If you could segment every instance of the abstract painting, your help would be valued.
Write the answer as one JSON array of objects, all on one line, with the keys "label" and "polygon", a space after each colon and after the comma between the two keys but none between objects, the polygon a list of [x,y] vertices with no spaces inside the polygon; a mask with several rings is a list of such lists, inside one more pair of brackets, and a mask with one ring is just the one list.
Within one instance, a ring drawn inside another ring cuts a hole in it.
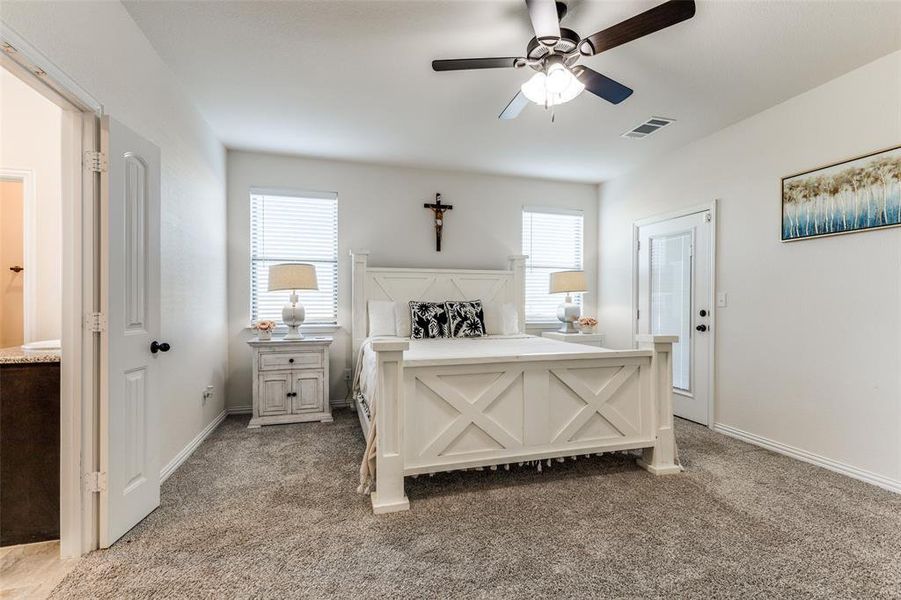
[{"label": "abstract painting", "polygon": [[790,241],[901,225],[901,146],[787,177],[782,179],[782,241]]}]

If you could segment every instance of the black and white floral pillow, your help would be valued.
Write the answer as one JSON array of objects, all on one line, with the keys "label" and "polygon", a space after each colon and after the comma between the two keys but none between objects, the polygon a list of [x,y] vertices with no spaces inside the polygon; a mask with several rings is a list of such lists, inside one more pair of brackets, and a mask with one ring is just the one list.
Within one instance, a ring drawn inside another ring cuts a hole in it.
[{"label": "black and white floral pillow", "polygon": [[448,314],[445,303],[423,302],[410,301],[411,327],[411,338],[416,339],[449,337]]},{"label": "black and white floral pillow", "polygon": [[485,335],[486,328],[485,328],[483,308],[480,300],[472,301],[448,301],[445,303],[449,317],[449,336],[454,338],[471,337],[481,337]]}]

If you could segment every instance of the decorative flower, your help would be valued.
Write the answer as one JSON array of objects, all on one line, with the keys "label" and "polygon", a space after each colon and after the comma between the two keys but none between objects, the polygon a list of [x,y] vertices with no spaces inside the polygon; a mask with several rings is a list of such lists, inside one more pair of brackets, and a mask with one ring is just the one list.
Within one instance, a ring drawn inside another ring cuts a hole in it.
[{"label": "decorative flower", "polygon": [[587,316],[579,319],[578,322],[581,326],[586,327],[596,327],[598,323],[596,319],[592,317]]},{"label": "decorative flower", "polygon": [[252,328],[261,331],[273,331],[276,327],[276,322],[269,320],[262,320],[252,326]]}]

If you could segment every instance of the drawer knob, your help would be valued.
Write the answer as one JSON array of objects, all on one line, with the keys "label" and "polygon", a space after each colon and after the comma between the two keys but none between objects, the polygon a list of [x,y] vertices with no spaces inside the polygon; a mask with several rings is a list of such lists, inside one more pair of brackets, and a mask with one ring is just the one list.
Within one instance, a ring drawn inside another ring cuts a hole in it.
[{"label": "drawer knob", "polygon": [[293,364],[295,362],[294,358],[290,358],[288,362]]}]

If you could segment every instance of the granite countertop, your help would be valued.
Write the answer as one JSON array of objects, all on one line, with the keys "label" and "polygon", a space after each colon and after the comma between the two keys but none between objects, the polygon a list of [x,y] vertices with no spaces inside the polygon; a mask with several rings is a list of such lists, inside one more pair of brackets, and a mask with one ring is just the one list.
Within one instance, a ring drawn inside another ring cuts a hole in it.
[{"label": "granite countertop", "polygon": [[60,355],[52,353],[27,353],[18,346],[7,348],[0,348],[0,365],[7,364],[38,363],[55,363],[60,362]]}]

